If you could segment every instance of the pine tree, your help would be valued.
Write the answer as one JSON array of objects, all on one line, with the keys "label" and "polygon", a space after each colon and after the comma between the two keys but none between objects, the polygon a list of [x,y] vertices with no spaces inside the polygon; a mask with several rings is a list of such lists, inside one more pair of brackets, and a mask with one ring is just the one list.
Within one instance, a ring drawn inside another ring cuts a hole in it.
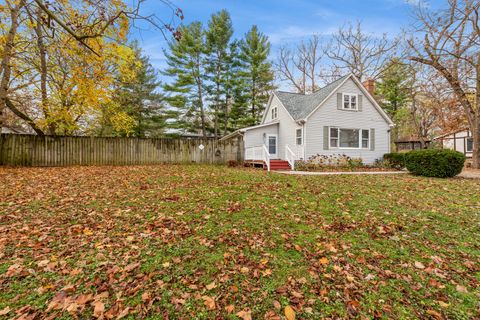
[{"label": "pine tree", "polygon": [[240,45],[240,58],[242,65],[242,76],[245,88],[245,95],[244,99],[248,107],[248,113],[242,121],[248,125],[253,125],[257,123],[264,111],[265,106],[268,101],[270,92],[275,88],[273,84],[274,74],[272,70],[272,66],[268,59],[270,51],[270,44],[267,36],[258,31],[258,27],[254,25],[241,42]]},{"label": "pine tree", "polygon": [[231,55],[230,44],[231,38],[233,34],[233,29],[230,15],[225,9],[211,16],[206,33],[206,43],[207,47],[206,68],[207,76],[209,83],[207,87],[210,105],[210,108],[213,114],[214,129],[214,134],[217,138],[220,134],[221,121],[223,118],[224,130],[226,134],[228,120],[229,106],[229,95],[231,76],[230,72],[233,60]]},{"label": "pine tree", "polygon": [[168,95],[167,100],[176,113],[176,120],[170,127],[188,132],[198,133],[201,132],[203,136],[207,136],[207,131],[206,110],[204,102],[206,86],[205,71],[205,59],[206,51],[205,34],[201,22],[194,22],[187,26],[180,29],[181,37],[178,41],[169,43],[169,51],[165,53],[168,66],[162,73],[172,78],[173,82],[164,84],[163,88]]},{"label": "pine tree", "polygon": [[122,109],[136,121],[136,125],[133,130],[133,135],[139,137],[157,137],[162,135],[166,124],[165,114],[163,108],[163,95],[157,91],[161,83],[158,81],[156,72],[150,62],[148,57],[142,54],[137,42],[132,44],[136,56],[138,65],[135,76],[133,80],[127,81],[117,77],[116,88],[113,96],[113,100],[120,105]]},{"label": "pine tree", "polygon": [[[131,45],[135,58],[125,68],[131,70],[132,76],[125,77],[119,69],[114,76],[115,79],[112,85],[112,92],[111,101],[105,104],[101,112],[101,119],[98,134],[110,136],[122,136],[127,134],[126,132],[117,130],[118,121],[128,121],[133,122],[132,129],[128,132],[128,136],[145,137],[157,137],[162,135],[166,124],[166,120],[163,103],[163,95],[157,91],[160,86],[156,72],[150,62],[148,57],[142,54],[142,51],[137,42],[133,42]],[[124,118],[118,116],[116,113],[124,115]]]},{"label": "pine tree", "polygon": [[397,59],[392,59],[386,66],[382,72],[375,93],[381,97],[383,101],[382,104],[383,109],[387,112],[392,119],[395,119],[399,110],[406,106],[411,86],[409,79],[411,79],[409,67],[402,63]]}]

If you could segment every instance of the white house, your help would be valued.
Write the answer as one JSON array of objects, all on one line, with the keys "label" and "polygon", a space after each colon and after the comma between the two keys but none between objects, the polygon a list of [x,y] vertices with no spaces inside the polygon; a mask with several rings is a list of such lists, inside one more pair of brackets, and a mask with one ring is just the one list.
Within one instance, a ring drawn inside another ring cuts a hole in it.
[{"label": "white house", "polygon": [[456,131],[439,136],[433,139],[441,142],[443,148],[455,150],[461,152],[469,158],[471,158],[473,153],[473,138],[471,133],[469,129],[461,129]]},{"label": "white house", "polygon": [[354,75],[350,74],[331,83],[311,94],[301,94],[278,91],[271,95],[261,122],[259,125],[241,129],[223,138],[228,139],[237,135],[243,135],[245,154],[245,161],[250,162],[263,163],[269,169],[282,169],[293,168],[295,161],[308,158],[317,154],[329,155],[336,154],[345,154],[351,157],[362,158],[365,163],[370,164],[390,151],[390,129],[394,125],[392,121],[375,100],[367,89]]}]

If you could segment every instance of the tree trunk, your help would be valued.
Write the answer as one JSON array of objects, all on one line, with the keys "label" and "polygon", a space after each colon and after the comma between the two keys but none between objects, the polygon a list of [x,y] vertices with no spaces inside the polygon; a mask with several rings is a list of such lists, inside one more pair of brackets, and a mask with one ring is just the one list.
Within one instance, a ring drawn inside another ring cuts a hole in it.
[{"label": "tree trunk", "polygon": [[6,38],[2,56],[1,65],[2,77],[0,81],[0,129],[3,125],[4,117],[4,111],[7,105],[7,101],[8,91],[11,73],[11,59],[13,54],[14,42],[17,31],[19,25],[18,18],[20,10],[23,6],[25,4],[25,0],[21,0],[16,6],[11,8],[10,12],[11,20],[11,26]]},{"label": "tree trunk", "polygon": [[40,21],[42,21],[42,10],[40,7],[37,9],[37,13],[35,31],[37,38],[37,46],[39,50],[40,62],[40,78],[41,100],[42,109],[44,117],[47,121],[49,129],[49,134],[55,135],[55,125],[49,122],[50,118],[49,107],[48,103],[47,82],[47,69],[46,48],[43,40],[43,32],[42,27]]}]

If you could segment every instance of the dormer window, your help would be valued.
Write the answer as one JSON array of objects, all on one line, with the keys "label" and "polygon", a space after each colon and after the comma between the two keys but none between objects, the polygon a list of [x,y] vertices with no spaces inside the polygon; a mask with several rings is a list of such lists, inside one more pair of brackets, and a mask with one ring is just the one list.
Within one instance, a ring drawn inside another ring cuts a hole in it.
[{"label": "dormer window", "polygon": [[277,119],[278,115],[277,107],[273,107],[275,108],[272,108],[271,112],[272,120]]},{"label": "dormer window", "polygon": [[358,108],[358,97],[356,94],[352,94],[344,93],[343,96],[343,103],[342,105],[343,109],[348,110],[357,110]]}]

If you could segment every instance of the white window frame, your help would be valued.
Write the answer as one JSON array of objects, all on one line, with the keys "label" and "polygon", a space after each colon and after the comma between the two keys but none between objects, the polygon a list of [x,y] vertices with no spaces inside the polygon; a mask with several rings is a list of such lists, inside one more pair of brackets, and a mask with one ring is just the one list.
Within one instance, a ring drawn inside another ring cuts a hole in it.
[{"label": "white window frame", "polygon": [[[329,145],[329,149],[351,150],[366,150],[370,149],[370,140],[371,138],[369,129],[352,128],[330,127],[329,126],[328,135],[329,133],[328,141]],[[358,130],[359,132],[359,146],[358,148],[352,147],[340,147],[340,131],[342,130]],[[338,134],[337,135],[337,147],[331,145],[331,131],[332,129],[336,129]],[[367,131],[368,133],[368,143],[367,147],[362,147],[363,145],[363,131]]]},{"label": "white window frame", "polygon": [[272,120],[273,120],[277,119],[278,115],[278,109],[277,107],[273,107],[271,111]]},{"label": "white window frame", "polygon": [[[348,93],[343,93],[342,96],[342,110],[352,110],[357,111],[358,109],[358,102],[359,104],[358,98],[358,94]],[[348,96],[349,98],[349,106],[347,109],[345,106],[345,97]],[[355,102],[356,100],[355,107],[356,108],[352,108],[352,97],[355,97]]]},{"label": "white window frame", "polygon": [[[297,128],[295,131],[295,137],[296,145],[303,145],[303,132],[302,128]],[[300,131],[300,137],[298,134]],[[300,140],[300,144],[299,142]]]},{"label": "white window frame", "polygon": [[[473,137],[467,137],[466,140],[465,148],[465,152],[473,152]],[[472,140],[472,145],[471,143],[472,149],[468,149],[468,140]]]}]

